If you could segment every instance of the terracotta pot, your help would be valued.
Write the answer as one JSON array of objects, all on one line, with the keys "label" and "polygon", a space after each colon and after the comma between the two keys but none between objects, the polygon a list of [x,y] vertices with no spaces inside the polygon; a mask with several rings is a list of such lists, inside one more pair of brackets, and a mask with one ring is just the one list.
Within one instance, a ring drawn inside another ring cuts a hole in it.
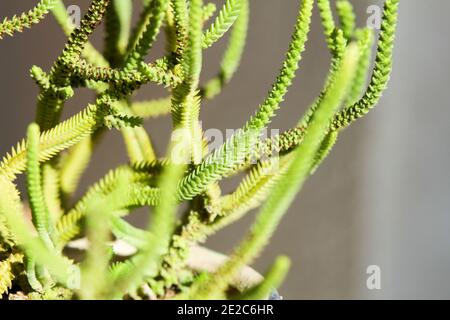
[{"label": "terracotta pot", "polygon": [[[194,271],[202,272],[200,271],[214,272],[229,258],[225,255],[200,246],[191,246],[190,255],[187,261],[188,267]],[[238,290],[243,291],[251,288],[258,284],[263,280],[263,276],[252,268],[245,266],[239,270],[239,271],[232,281],[232,286]],[[282,298],[275,289],[267,299],[268,300],[282,300]]]}]

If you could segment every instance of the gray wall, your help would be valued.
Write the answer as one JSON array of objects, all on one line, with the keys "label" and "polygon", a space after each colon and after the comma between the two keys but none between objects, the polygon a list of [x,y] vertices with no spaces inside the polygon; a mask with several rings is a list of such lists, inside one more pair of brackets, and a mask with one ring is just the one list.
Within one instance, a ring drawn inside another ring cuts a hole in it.
[{"label": "gray wall", "polygon": [[[450,62],[448,58],[450,22],[446,15],[450,8],[447,0],[402,0],[401,4],[400,21],[392,82],[380,105],[368,116],[343,133],[334,151],[321,168],[307,183],[278,230],[270,245],[255,265],[262,272],[279,253],[292,256],[293,267],[281,291],[286,298],[450,298],[450,284],[446,272],[450,266],[449,239],[450,179],[446,165],[450,159],[450,148],[446,138],[449,134],[449,94]],[[288,44],[298,5],[296,0],[251,0],[251,18],[250,35],[242,66],[233,81],[218,99],[204,104],[202,114],[204,128],[236,128],[242,125],[264,98],[279,68]],[[64,45],[64,37],[52,17],[13,39],[7,38],[0,43],[0,93],[2,100],[0,111],[0,155],[4,153],[23,136],[27,125],[34,117],[37,89],[28,76],[28,70],[34,63],[47,70]],[[282,129],[292,126],[319,91],[326,75],[329,60],[316,11],[311,37],[296,81],[272,127]],[[112,131],[96,152],[92,166],[83,181],[84,186],[98,179],[109,169],[126,160],[120,136]],[[207,244],[211,247],[228,252],[241,236],[254,216],[250,215],[243,221],[213,237]],[[170,118],[146,123],[154,139],[157,150],[163,154],[170,127]],[[205,57],[204,80],[215,74],[223,47],[222,43],[208,50]],[[366,288],[366,267],[373,264],[380,265],[382,273],[382,290],[370,291]],[[0,1],[0,16],[8,16],[28,8],[36,1]],[[81,89],[78,96],[67,103],[66,117],[80,110],[94,96]],[[162,96],[163,90],[152,86],[145,86],[137,99]],[[365,9],[369,4],[381,2],[354,0],[363,24],[365,19]],[[93,43],[101,45],[101,32],[95,32]],[[161,40],[152,57],[162,54],[163,43]],[[224,183],[224,191],[230,191],[237,181]],[[86,7],[88,0],[69,2]],[[142,220],[142,214],[132,216],[135,221]]]}]

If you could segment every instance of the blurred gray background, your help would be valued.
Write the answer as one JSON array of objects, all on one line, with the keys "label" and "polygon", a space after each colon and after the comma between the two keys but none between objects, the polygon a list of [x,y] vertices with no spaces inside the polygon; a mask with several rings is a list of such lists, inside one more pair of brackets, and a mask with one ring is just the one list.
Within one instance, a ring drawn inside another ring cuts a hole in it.
[{"label": "blurred gray background", "polygon": [[[450,2],[446,0],[402,0],[393,74],[391,83],[379,106],[371,113],[344,132],[332,154],[316,174],[311,177],[286,216],[269,246],[255,264],[257,270],[264,271],[278,254],[288,254],[294,263],[288,278],[280,291],[287,299],[386,298],[450,298],[450,176],[448,166],[450,162],[450,95],[449,20]],[[242,65],[233,81],[216,100],[204,104],[202,112],[203,128],[239,128],[264,98],[279,69],[289,42],[298,7],[298,0],[251,0],[251,22],[247,47]],[[28,75],[30,67],[35,64],[47,70],[63,48],[65,38],[53,18],[49,16],[44,22],[21,34],[0,41],[0,154],[7,152],[24,134],[28,123],[34,119],[37,88]],[[305,109],[319,92],[327,72],[329,59],[316,9],[313,28],[297,79],[271,128],[286,129],[294,125]],[[85,177],[80,194],[88,184],[94,182],[110,169],[127,160],[120,134],[112,132],[101,144]],[[240,238],[253,218],[250,214],[244,220],[216,235],[206,244],[210,247],[227,253]],[[171,124],[170,117],[146,123],[159,153],[163,155]],[[207,79],[216,73],[224,46],[223,42],[206,51],[203,79]],[[29,9],[36,1],[0,1],[0,18]],[[87,90],[80,90],[75,97],[67,103],[65,118],[75,113],[94,98]],[[381,290],[368,290],[366,286],[366,267],[377,264],[381,269]],[[360,26],[365,23],[367,6],[383,2],[372,0],[353,0],[358,12]],[[136,99],[164,96],[164,91],[154,86],[144,86]],[[162,55],[164,43],[161,38],[149,59]],[[101,49],[102,35],[99,29],[91,40]],[[77,4],[85,9],[89,1],[66,1],[66,5]],[[224,184],[225,191],[231,191],[237,180]],[[144,218],[141,214],[131,217],[138,222]],[[214,0],[220,6],[224,0]]]}]

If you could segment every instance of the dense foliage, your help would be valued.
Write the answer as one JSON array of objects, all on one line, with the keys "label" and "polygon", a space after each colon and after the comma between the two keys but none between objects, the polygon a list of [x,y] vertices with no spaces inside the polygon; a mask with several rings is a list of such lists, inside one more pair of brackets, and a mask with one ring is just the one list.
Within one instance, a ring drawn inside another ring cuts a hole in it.
[{"label": "dense foliage", "polygon": [[[229,286],[239,268],[252,262],[263,250],[302,184],[316,169],[334,146],[340,132],[375,106],[386,88],[390,74],[399,0],[386,0],[373,70],[370,76],[374,33],[371,28],[356,28],[354,9],[348,0],[336,0],[336,20],[329,0],[302,0],[286,57],[272,87],[251,118],[220,147],[210,151],[199,123],[199,112],[203,101],[214,98],[231,79],[239,65],[246,41],[249,18],[249,0],[227,0],[217,13],[216,5],[198,0],[143,0],[141,13],[135,27],[131,28],[133,0],[93,0],[77,28],[72,24],[62,0],[41,0],[33,10],[0,22],[0,39],[30,27],[41,20],[51,11],[69,39],[49,71],[33,66],[30,72],[39,89],[36,121],[30,125],[25,139],[17,144],[0,163],[0,295],[11,298],[20,296],[32,299],[105,299],[166,297],[169,290],[178,298],[226,298]],[[330,70],[323,89],[296,127],[269,139],[261,139],[261,133],[275,116],[292,84],[308,39],[313,9],[317,3],[331,57]],[[261,205],[261,209],[252,227],[224,265],[212,274],[193,272],[185,264],[191,247]],[[72,199],[96,145],[108,129],[121,130],[130,162],[112,170],[71,207]],[[171,143],[165,156],[155,155],[150,137],[142,125],[144,119],[170,114],[174,123]],[[281,282],[289,266],[289,258],[279,257],[261,284],[233,298],[262,299]],[[202,54],[229,32],[230,36],[217,76],[201,86]],[[77,87],[86,87],[96,92],[96,101],[71,118],[61,121],[61,112]],[[165,86],[170,96],[149,101],[134,101],[132,95],[146,82]],[[123,220],[128,213],[139,207],[151,207],[151,222],[146,229],[138,229]],[[151,63],[144,62],[146,57],[163,30],[167,41],[167,54]],[[100,54],[87,39],[103,20],[105,24],[105,50]],[[67,247],[75,238],[86,238],[86,253],[81,261],[67,254]],[[14,181],[22,173],[26,174],[30,219],[26,218],[24,205]],[[242,181],[233,193],[222,195],[219,182],[238,173],[244,173]],[[137,248],[135,253],[125,258],[120,256],[113,245],[118,239]],[[187,203],[182,217],[178,219],[176,213],[181,203]]]}]

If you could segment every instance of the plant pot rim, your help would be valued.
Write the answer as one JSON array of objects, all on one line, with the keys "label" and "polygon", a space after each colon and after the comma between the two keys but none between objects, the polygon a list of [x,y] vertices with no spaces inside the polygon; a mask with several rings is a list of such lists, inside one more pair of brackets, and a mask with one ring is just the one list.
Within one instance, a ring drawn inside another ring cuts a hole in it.
[{"label": "plant pot rim", "polygon": [[[187,267],[193,271],[200,272],[207,272],[214,273],[222,265],[223,265],[229,257],[226,255],[199,245],[192,245],[190,248],[188,257],[186,261]],[[234,288],[241,292],[249,289],[260,283],[264,279],[262,275],[254,269],[248,266],[243,266],[234,277],[231,284]],[[132,256],[138,250],[133,246],[122,240],[117,240],[112,243],[115,254],[122,257]],[[69,242],[66,248],[83,251],[86,250],[88,246],[88,240],[83,238]],[[279,300],[283,298],[274,290],[272,294],[266,299],[271,300]]]}]

